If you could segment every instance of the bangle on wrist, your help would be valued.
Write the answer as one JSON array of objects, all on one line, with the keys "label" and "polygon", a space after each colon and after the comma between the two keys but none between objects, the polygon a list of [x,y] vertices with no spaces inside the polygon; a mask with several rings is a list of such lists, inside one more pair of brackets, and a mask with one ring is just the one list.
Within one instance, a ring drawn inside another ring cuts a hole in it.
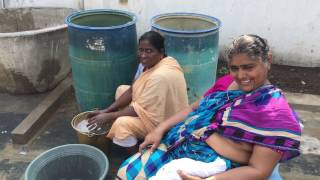
[{"label": "bangle on wrist", "polygon": [[215,176],[210,176],[212,177],[208,177],[203,180],[216,180]]}]

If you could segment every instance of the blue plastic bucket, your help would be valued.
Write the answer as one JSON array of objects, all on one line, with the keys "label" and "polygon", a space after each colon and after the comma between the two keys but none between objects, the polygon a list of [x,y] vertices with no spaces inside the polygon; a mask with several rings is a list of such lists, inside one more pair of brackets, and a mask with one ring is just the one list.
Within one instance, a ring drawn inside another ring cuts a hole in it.
[{"label": "blue plastic bucket", "polygon": [[109,162],[107,158],[103,152],[96,148],[92,146],[81,144],[67,144],[69,145],[64,145],[53,148],[41,154],[32,161],[28,166],[25,173],[25,180],[90,180],[104,180],[107,174],[109,166]]}]

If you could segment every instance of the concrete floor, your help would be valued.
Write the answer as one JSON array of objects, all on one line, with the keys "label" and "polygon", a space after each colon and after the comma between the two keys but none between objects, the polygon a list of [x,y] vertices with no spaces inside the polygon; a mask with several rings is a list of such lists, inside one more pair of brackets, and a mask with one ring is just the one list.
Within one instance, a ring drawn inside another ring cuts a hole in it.
[{"label": "concrete floor", "polygon": [[[41,153],[54,147],[65,144],[77,143],[77,137],[75,132],[72,128],[70,124],[72,117],[79,112],[73,93],[71,93],[61,104],[57,111],[52,115],[48,122],[28,144],[24,145],[13,145],[9,134],[37,105],[47,94],[15,96],[4,94],[0,94],[0,180],[16,180],[23,179],[24,172],[30,162]],[[298,94],[294,94],[288,93],[288,101],[293,103],[301,117],[305,126],[304,130],[302,150],[302,155],[280,166],[281,175],[284,179],[297,180],[320,180],[320,130],[320,96],[314,96]],[[123,150],[113,145],[111,156],[108,157],[110,162],[110,167],[108,175],[106,179],[114,179],[114,175],[118,167],[128,154]]]},{"label": "concrete floor", "polygon": [[[31,161],[41,153],[47,150],[60,145],[78,143],[78,138],[70,123],[72,118],[79,112],[73,93],[66,98],[55,113],[54,113],[46,124],[28,144],[20,145],[12,144],[10,133],[47,94],[20,96],[13,96],[5,94],[0,94],[0,147],[0,180],[14,180],[23,179],[24,172]],[[112,146],[112,151],[118,153],[111,153],[112,158],[108,157],[110,162],[110,168],[107,179],[114,179],[113,177],[117,168],[124,159],[128,156],[125,151],[115,146]]]}]

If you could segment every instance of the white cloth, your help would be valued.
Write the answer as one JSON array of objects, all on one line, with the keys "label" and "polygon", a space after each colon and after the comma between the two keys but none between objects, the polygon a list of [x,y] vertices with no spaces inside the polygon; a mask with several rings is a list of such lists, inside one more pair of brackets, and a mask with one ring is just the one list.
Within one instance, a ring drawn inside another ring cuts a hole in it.
[{"label": "white cloth", "polygon": [[119,139],[115,137],[112,138],[113,142],[114,143],[120,146],[125,147],[131,147],[137,144],[138,141],[136,137],[132,136],[128,136],[128,137],[122,140],[123,139]]},{"label": "white cloth", "polygon": [[88,120],[86,119],[84,120],[83,120],[79,123],[77,124],[76,129],[80,132],[84,133],[88,133],[89,132],[89,128],[87,127],[88,123]]},{"label": "white cloth", "polygon": [[139,77],[143,72],[144,67],[140,62],[137,69],[134,79],[135,80],[139,78]]},{"label": "white cloth", "polygon": [[190,175],[197,176],[203,178],[205,178],[221,172],[223,172],[227,170],[227,166],[225,161],[221,158],[217,157],[218,158],[214,161],[209,163],[198,161],[188,158],[184,158],[173,160],[166,164],[157,171],[156,175],[150,178],[150,180],[182,180],[176,171],[181,170]]}]

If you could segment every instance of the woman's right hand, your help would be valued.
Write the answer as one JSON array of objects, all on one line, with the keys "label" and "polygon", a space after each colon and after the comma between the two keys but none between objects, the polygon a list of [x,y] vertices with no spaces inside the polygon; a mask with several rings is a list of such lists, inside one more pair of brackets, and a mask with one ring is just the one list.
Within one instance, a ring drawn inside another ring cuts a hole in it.
[{"label": "woman's right hand", "polygon": [[144,140],[141,144],[140,143],[139,150],[140,154],[145,148],[150,147],[150,151],[152,152],[157,149],[157,148],[159,145],[164,133],[160,128],[156,128],[155,130],[147,134],[147,135]]},{"label": "woman's right hand", "polygon": [[178,113],[169,118],[163,122],[162,122],[151,132],[146,136],[143,143],[141,145],[140,143],[139,150],[140,152],[147,147],[151,146],[150,150],[151,150],[152,153],[158,147],[163,136],[169,129],[185,119],[188,115],[191,112],[199,106],[199,101],[198,101],[189,106]]}]

